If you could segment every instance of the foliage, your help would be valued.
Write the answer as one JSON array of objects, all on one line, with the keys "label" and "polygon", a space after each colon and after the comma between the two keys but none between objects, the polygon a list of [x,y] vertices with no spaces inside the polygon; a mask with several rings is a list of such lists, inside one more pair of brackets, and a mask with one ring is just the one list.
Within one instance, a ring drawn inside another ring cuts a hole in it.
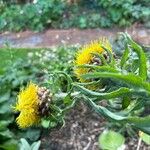
[{"label": "foliage", "polygon": [[100,148],[110,150],[114,150],[121,149],[121,146],[122,148],[125,141],[125,139],[121,134],[110,130],[111,131],[106,130],[100,135],[99,140],[99,142]]},{"label": "foliage", "polygon": [[28,142],[27,143],[26,139],[22,138],[19,140],[21,141],[20,146],[20,150],[39,150],[39,149],[41,142],[42,141],[39,141],[32,143],[31,147]]},{"label": "foliage", "polygon": [[150,9],[149,11],[149,1],[129,0],[119,0],[121,1],[115,0],[111,1],[107,0],[93,0],[95,1],[87,0],[88,1],[81,0],[77,3],[73,3],[71,4],[64,0],[37,0],[37,2],[26,3],[22,5],[18,4],[8,3],[0,2],[0,10],[1,14],[0,19],[0,30],[4,31],[6,30],[13,31],[17,31],[29,29],[37,31],[40,31],[50,27],[53,28],[68,28],[72,27],[85,28],[110,27],[116,26],[130,26],[135,22],[144,23],[149,28]]},{"label": "foliage", "polygon": [[[6,48],[0,49],[1,53],[1,57],[4,61],[1,65],[0,84],[0,138],[0,149],[9,150],[16,150],[19,143],[15,140],[17,140],[21,137],[27,138],[31,141],[37,141],[40,135],[40,130],[36,128],[30,128],[24,131],[24,130],[19,130],[14,121],[14,119],[17,114],[18,113],[13,113],[13,111],[11,107],[15,103],[17,94],[19,91],[20,86],[24,86],[31,80],[32,80],[36,83],[42,84],[47,80],[48,76],[47,71],[53,72],[55,70],[66,70],[67,72],[71,72],[70,68],[70,64],[67,62],[72,58],[73,50],[75,48],[67,48],[67,52],[65,47],[59,47],[61,48],[45,49],[31,49],[33,50],[26,49],[22,49]],[[45,70],[42,73],[41,70]]]},{"label": "foliage", "polygon": [[0,20],[1,24],[0,25],[0,29],[14,31],[12,30],[18,31],[24,29],[28,29],[35,30],[39,31],[42,30],[48,26],[54,27],[55,26],[55,22],[59,23],[59,21],[61,18],[63,11],[64,11],[65,3],[61,3],[63,2],[60,0],[40,0],[42,1],[38,1],[36,4],[32,3],[33,4],[28,3],[22,6],[23,5],[12,5],[5,7],[1,16],[0,15]]},{"label": "foliage", "polygon": [[[124,53],[120,61],[115,60],[109,53],[110,60],[108,64],[101,66],[87,65],[84,67],[92,68],[93,71],[82,76],[85,79],[92,79],[98,81],[101,79],[105,79],[107,84],[106,83],[104,87],[103,92],[95,91],[90,90],[80,85],[76,84],[75,85],[80,92],[84,94],[86,99],[85,102],[87,102],[97,113],[102,115],[111,120],[125,125],[125,123],[131,124],[132,126],[149,134],[150,134],[149,127],[149,116],[141,116],[140,112],[144,109],[147,104],[147,100],[149,99],[149,95],[150,87],[149,80],[147,74],[148,73],[147,66],[147,61],[146,56],[141,46],[134,42],[129,35],[123,34],[126,40],[126,48]],[[98,105],[97,102],[104,100],[108,103],[106,107]]]},{"label": "foliage", "polygon": [[[137,0],[119,0],[121,1],[113,0],[114,1],[106,0],[98,0],[99,5],[105,8],[107,17],[112,21],[110,22],[116,23],[114,24],[119,24],[119,26],[128,26],[130,25],[137,20],[139,20],[143,22],[145,21],[146,22],[150,16],[150,12],[149,8],[145,5],[145,3],[140,2]],[[150,3],[147,1],[147,2],[145,0],[146,4]]]}]

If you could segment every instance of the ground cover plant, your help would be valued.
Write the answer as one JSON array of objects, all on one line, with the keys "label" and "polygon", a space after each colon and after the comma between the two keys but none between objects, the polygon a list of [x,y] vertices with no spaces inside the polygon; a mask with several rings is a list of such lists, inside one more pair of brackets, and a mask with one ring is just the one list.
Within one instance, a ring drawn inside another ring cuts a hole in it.
[{"label": "ground cover plant", "polygon": [[[20,128],[27,128],[31,126],[42,127],[50,129],[54,127],[61,127],[65,125],[65,116],[68,111],[74,107],[76,103],[83,102],[95,111],[99,115],[107,119],[110,124],[103,133],[99,136],[99,148],[111,150],[124,149],[124,145],[125,139],[123,135],[127,134],[134,137],[139,133],[139,144],[142,140],[149,144],[149,113],[148,109],[149,105],[149,93],[150,89],[149,78],[149,60],[143,48],[134,41],[132,39],[128,34],[122,33],[124,44],[124,51],[121,57],[117,57],[109,41],[105,38],[100,39],[82,47],[76,54],[73,62],[73,66],[69,66],[74,70],[74,76],[71,72],[57,70],[53,72],[48,70],[46,79],[43,84],[39,84],[30,80],[25,88],[20,91],[16,102],[13,106],[13,110],[17,113],[16,122]],[[137,144],[137,149],[141,145]]]},{"label": "ground cover plant", "polygon": [[40,31],[49,28],[69,28],[74,27],[81,28],[89,28],[108,27],[112,27],[116,26],[123,27],[129,26],[136,22],[137,23],[145,24],[145,26],[149,27],[149,22],[150,14],[149,5],[150,1],[148,0],[138,1],[140,0],[120,0],[122,1],[115,0],[111,1],[107,0],[77,0],[51,0],[17,1],[2,1],[0,3],[0,31],[17,31],[24,30],[28,29],[36,31]]}]

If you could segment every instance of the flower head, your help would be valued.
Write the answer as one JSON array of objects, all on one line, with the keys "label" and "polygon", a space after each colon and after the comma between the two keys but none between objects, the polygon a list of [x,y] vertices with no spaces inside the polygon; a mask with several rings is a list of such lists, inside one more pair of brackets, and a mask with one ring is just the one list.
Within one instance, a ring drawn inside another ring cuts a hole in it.
[{"label": "flower head", "polygon": [[15,110],[15,111],[19,111],[20,113],[20,114],[16,120],[18,125],[20,126],[18,127],[25,128],[36,124],[40,121],[40,117],[38,112],[39,104],[40,100],[39,100],[37,92],[38,92],[38,86],[32,83],[29,83],[29,85],[19,93],[18,98],[18,100],[15,107],[14,106]]},{"label": "flower head", "polygon": [[104,49],[101,47],[103,46],[110,50],[112,50],[111,45],[107,39],[105,38],[103,38],[92,42],[89,44],[82,47],[77,53],[75,61],[75,66],[77,66],[77,67],[74,71],[77,77],[81,82],[85,82],[85,81],[82,77],[81,79],[81,75],[89,72],[89,69],[87,68],[78,68],[78,66],[87,64],[91,64],[91,61],[92,63],[94,57],[92,53],[98,53],[100,54],[104,52]]}]

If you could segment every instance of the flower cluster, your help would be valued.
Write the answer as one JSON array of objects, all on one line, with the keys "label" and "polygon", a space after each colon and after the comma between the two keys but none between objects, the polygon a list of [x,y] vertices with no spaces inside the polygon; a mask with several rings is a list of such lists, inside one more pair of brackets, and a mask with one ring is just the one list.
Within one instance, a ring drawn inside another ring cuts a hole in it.
[{"label": "flower cluster", "polygon": [[[20,128],[25,128],[30,127],[30,126],[39,124],[40,121],[42,117],[46,117],[50,115],[50,107],[51,100],[50,91],[44,87],[39,87],[35,84],[31,83],[29,83],[27,87],[21,91],[18,95],[18,100],[15,107],[14,106],[15,111],[20,112],[20,113],[16,120]],[[110,50],[111,51],[112,50],[111,45],[107,39],[105,38],[103,38],[96,41],[94,41],[89,44],[84,46],[77,52],[75,61],[75,65],[76,67],[74,71],[78,79],[82,82],[87,82],[81,78],[81,75],[89,72],[89,69],[85,68],[80,68],[77,66],[88,64],[94,64],[99,63],[97,59],[93,56],[93,53],[104,54],[106,54],[103,52],[105,52],[102,46],[103,46]]]}]

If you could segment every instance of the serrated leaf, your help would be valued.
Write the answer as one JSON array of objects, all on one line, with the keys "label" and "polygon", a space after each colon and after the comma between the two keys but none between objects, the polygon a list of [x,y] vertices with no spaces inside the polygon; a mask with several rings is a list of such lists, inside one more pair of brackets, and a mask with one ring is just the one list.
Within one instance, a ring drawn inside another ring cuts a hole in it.
[{"label": "serrated leaf", "polygon": [[149,90],[150,92],[150,84],[148,82],[142,81],[144,80],[140,77],[130,73],[126,75],[122,74],[115,73],[105,72],[95,72],[91,73],[88,73],[81,76],[85,79],[90,79],[105,78],[114,79],[118,81],[123,82],[123,83],[138,89],[141,88],[148,91],[146,92],[149,93],[150,93]]},{"label": "serrated leaf", "polygon": [[86,102],[92,107],[94,111],[98,113],[100,115],[106,116],[105,117],[113,120],[120,121],[120,122],[125,120],[126,118],[127,120],[127,117],[119,115],[120,114],[114,113],[110,111],[106,108],[102,106],[95,104],[91,99],[87,98],[86,97],[85,102]]},{"label": "serrated leaf", "polygon": [[124,116],[124,114],[120,113],[116,113],[112,112],[106,108],[102,106],[95,104],[91,99],[87,98],[86,98],[85,102],[87,102],[93,109],[95,111],[99,114],[106,117],[106,118],[117,121],[121,123],[129,123],[137,128],[138,128],[142,131],[146,132],[146,133],[150,134],[150,132],[148,131],[146,131],[148,127],[149,129],[150,125],[150,115],[145,117],[129,116]]},{"label": "serrated leaf", "polygon": [[100,148],[104,149],[105,150],[116,150],[121,147],[124,143],[125,142],[125,138],[120,134],[116,132],[109,130],[111,131],[105,130],[99,137],[99,144]]},{"label": "serrated leaf", "polygon": [[75,85],[73,86],[77,87],[80,91],[81,92],[84,94],[89,96],[90,97],[98,98],[98,100],[108,99],[112,99],[123,96],[123,95],[130,94],[134,92],[132,89],[126,88],[123,87],[111,92],[107,93],[95,92],[85,88],[85,87],[79,85]]}]

